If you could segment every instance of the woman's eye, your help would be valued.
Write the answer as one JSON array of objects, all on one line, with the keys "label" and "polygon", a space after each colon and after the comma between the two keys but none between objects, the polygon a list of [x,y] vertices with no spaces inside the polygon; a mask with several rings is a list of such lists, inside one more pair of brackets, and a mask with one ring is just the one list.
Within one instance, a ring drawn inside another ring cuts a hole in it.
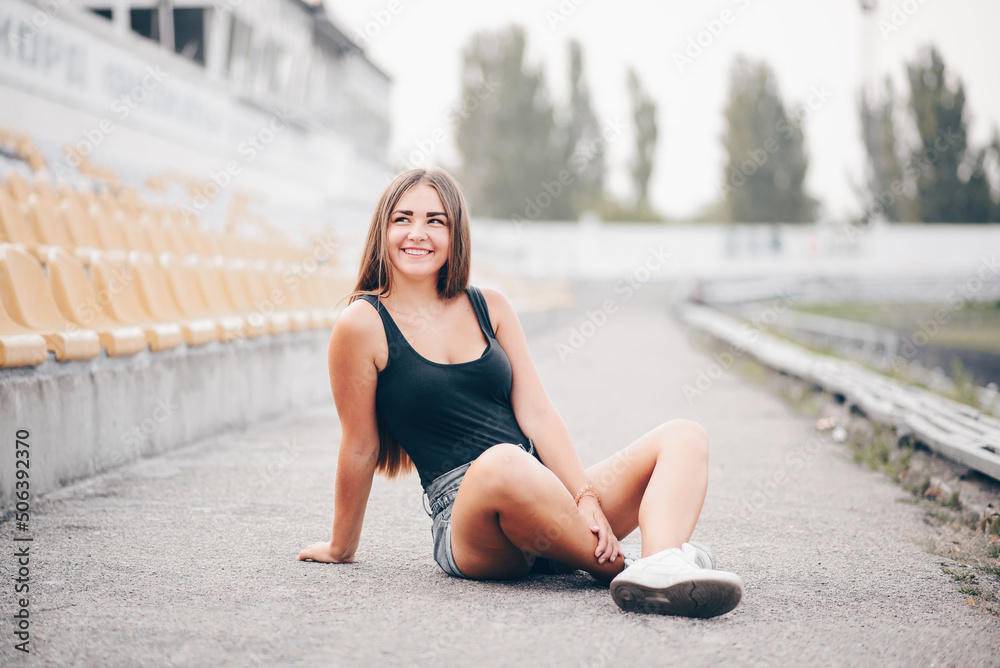
[{"label": "woman's eye", "polygon": [[445,224],[443,220],[434,218],[436,219],[430,219],[429,223],[437,223],[443,225]]},{"label": "woman's eye", "polygon": [[398,217],[392,222],[408,222],[408,219],[405,217]]}]

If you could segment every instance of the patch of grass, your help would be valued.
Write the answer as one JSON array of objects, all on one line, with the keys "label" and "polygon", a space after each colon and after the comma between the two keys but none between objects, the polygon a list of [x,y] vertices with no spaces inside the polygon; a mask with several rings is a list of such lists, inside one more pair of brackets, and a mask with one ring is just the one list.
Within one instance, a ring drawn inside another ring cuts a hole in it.
[{"label": "patch of grass", "polygon": [[780,387],[780,394],[796,413],[800,415],[813,418],[818,416],[822,410],[825,397],[823,391],[818,391],[808,384],[795,379],[790,379]]},{"label": "patch of grass", "polygon": [[1000,577],[1000,567],[997,567],[989,565],[983,566],[984,565],[975,566],[975,568],[981,572],[999,577]]},{"label": "patch of grass", "polygon": [[910,470],[913,453],[913,447],[908,441],[900,444],[894,428],[877,424],[871,424],[871,429],[859,429],[853,432],[847,443],[853,452],[853,459],[873,470],[883,472],[902,483],[910,491],[918,491],[922,494],[929,485],[929,480],[910,481],[909,485],[903,482]]},{"label": "patch of grass", "polygon": [[974,376],[967,370],[958,357],[951,357],[952,380],[955,388],[956,399],[961,402],[974,408],[980,409],[976,388],[977,387]]},{"label": "patch of grass", "polygon": [[955,517],[952,513],[938,506],[931,506],[926,509],[928,515],[946,523],[950,522]]},{"label": "patch of grass", "polygon": [[947,574],[952,575],[956,581],[962,582],[968,584],[974,584],[976,581],[976,576],[973,572],[964,570],[962,571],[957,571],[953,569],[945,567],[942,567],[942,571]]}]

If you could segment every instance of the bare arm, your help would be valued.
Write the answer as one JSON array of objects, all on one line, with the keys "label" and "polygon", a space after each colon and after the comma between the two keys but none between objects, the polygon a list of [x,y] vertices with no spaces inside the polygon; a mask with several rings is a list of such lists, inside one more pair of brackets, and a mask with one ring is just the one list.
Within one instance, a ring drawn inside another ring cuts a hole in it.
[{"label": "bare arm", "polygon": [[328,356],[332,392],[341,423],[342,432],[335,478],[335,507],[332,538],[329,542],[316,543],[302,550],[298,559],[328,562],[352,562],[360,537],[366,508],[379,451],[379,444],[375,413],[375,390],[377,382],[377,363],[387,355],[381,321],[374,309],[358,300],[344,311],[332,330]]},{"label": "bare arm", "polygon": [[[498,341],[510,360],[513,376],[511,399],[516,419],[523,432],[533,440],[540,459],[560,480],[570,493],[574,496],[588,484],[583,466],[566,425],[546,393],[533,361],[521,324],[509,300],[499,291],[484,288],[483,293],[486,298]],[[596,555],[600,561],[616,559],[619,551],[618,543],[595,497],[586,495],[580,498],[579,506],[599,540]]]}]

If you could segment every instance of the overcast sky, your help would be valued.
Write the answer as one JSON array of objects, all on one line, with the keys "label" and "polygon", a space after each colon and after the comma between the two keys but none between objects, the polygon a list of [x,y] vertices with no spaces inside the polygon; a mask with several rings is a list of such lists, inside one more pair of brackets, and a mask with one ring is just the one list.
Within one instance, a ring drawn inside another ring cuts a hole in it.
[{"label": "overcast sky", "polygon": [[[859,0],[711,0],[700,2],[673,0],[512,0],[484,3],[461,0],[327,0],[329,11],[347,33],[366,45],[368,56],[393,78],[391,159],[404,162],[417,146],[434,147],[431,164],[452,168],[459,163],[447,117],[458,102],[462,48],[474,33],[519,23],[527,30],[529,64],[543,67],[549,87],[558,104],[567,98],[567,42],[573,37],[583,44],[585,73],[598,119],[631,121],[624,73],[632,65],[657,102],[660,135],[650,190],[654,206],[670,217],[692,215],[717,196],[725,157],[720,142],[730,66],[737,53],[768,61],[775,71],[784,100],[792,104],[812,102],[815,108],[805,125],[810,164],[806,187],[824,203],[824,218],[851,214],[858,204],[850,183],[860,181],[863,163],[857,116],[857,92],[866,75],[866,41],[871,47],[871,68],[877,77],[893,76],[899,92],[906,92],[905,62],[913,60],[922,45],[935,44],[950,70],[965,82],[973,143],[984,143],[1000,121],[1000,0],[879,0],[865,41],[866,29]],[[629,193],[627,170],[632,138],[624,135],[611,145],[611,189],[621,196]],[[678,64],[693,38],[706,44],[689,62]],[[437,129],[448,130],[449,141],[427,143]]]}]

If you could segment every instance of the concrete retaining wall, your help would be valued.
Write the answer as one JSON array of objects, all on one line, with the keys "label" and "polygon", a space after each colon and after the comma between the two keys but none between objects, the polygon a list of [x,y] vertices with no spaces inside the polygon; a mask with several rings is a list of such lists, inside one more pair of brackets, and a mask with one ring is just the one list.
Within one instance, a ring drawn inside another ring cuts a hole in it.
[{"label": "concrete retaining wall", "polygon": [[33,498],[85,477],[138,458],[172,449],[229,428],[242,426],[330,398],[326,354],[329,332],[321,330],[221,343],[152,354],[148,352],[126,358],[101,357],[85,362],[57,363],[52,359],[35,368],[0,369],[0,517],[13,509],[15,486],[15,443],[19,430],[27,430],[30,455],[30,491]]}]

